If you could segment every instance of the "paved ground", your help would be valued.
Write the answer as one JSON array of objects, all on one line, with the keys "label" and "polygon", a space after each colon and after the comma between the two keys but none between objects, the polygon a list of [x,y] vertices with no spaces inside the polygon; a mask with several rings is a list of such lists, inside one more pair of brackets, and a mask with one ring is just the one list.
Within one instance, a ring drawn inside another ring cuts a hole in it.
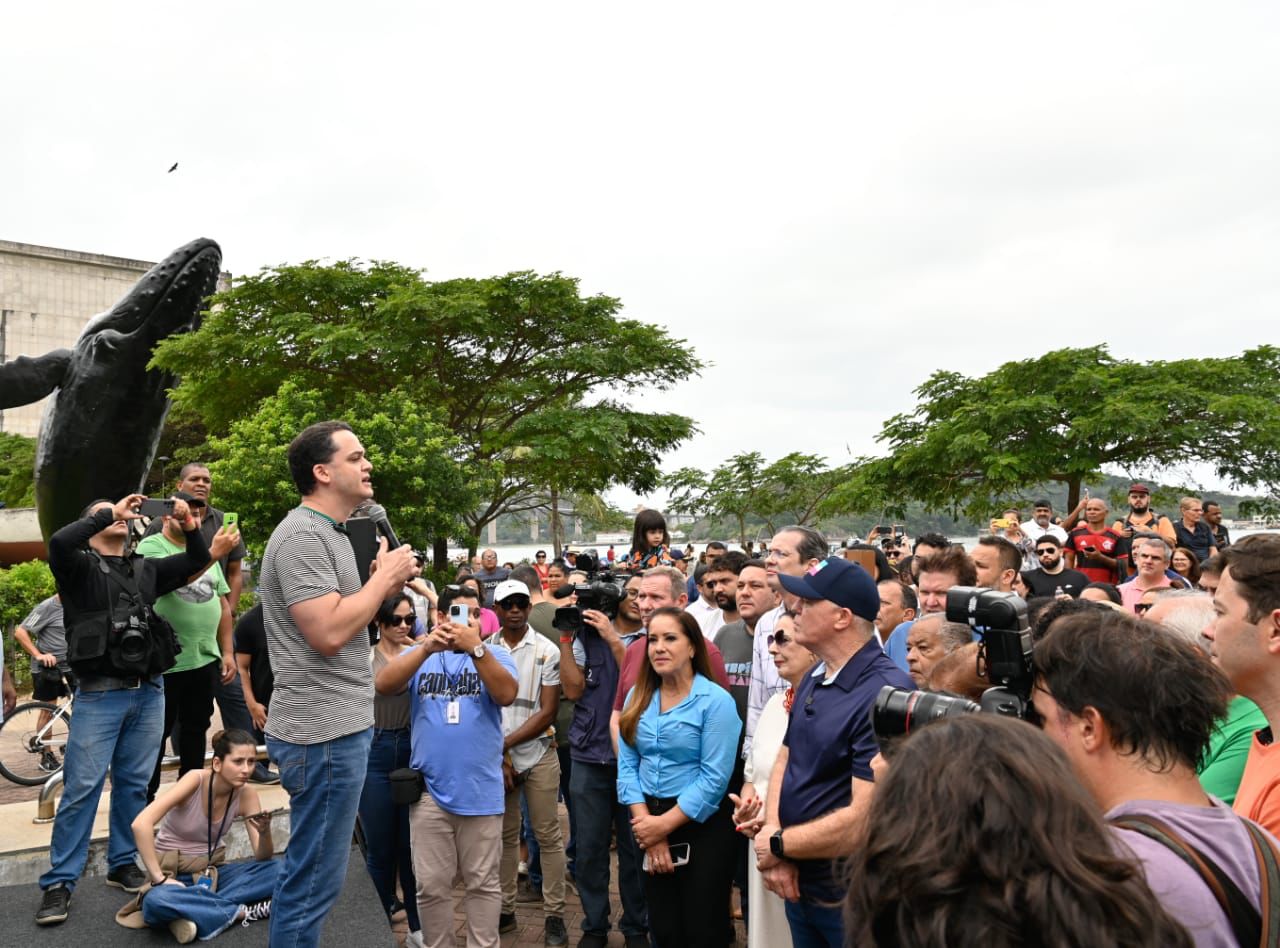
[{"label": "paved ground", "polygon": [[[517,904],[518,931],[503,936],[502,943],[504,947],[543,945],[545,915],[541,904]],[[0,805],[28,801],[33,817],[40,787],[19,787],[0,777]],[[581,934],[582,910],[575,890],[570,887],[566,891],[566,905],[565,922],[569,932],[569,945],[576,945]],[[459,935],[459,944],[465,944],[465,918],[461,910],[462,891],[460,887],[455,890],[455,918]],[[617,871],[616,860],[611,860],[611,900],[615,924],[621,908],[617,893]],[[408,927],[401,919],[392,925],[398,945],[402,945]],[[746,944],[745,929],[740,921],[736,923],[739,944]],[[611,935],[609,945],[623,946],[623,937],[615,930]],[[169,783],[177,778],[176,770],[162,773],[162,782]],[[216,709],[210,733],[222,728]],[[561,806],[561,820],[567,835],[567,813]],[[362,948],[352,943],[347,948]]]}]

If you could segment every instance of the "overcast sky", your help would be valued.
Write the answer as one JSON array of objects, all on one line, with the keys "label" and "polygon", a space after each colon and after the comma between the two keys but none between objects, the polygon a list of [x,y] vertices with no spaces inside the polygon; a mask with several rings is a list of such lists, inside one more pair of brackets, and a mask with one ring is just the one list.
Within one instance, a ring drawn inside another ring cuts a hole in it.
[{"label": "overcast sky", "polygon": [[154,260],[196,235],[217,238],[233,273],[312,258],[378,257],[424,268],[435,278],[555,269],[580,278],[585,291],[620,296],[628,316],[664,325],[711,364],[701,377],[648,404],[693,415],[703,432],[664,464],[710,466],[738,451],[811,451],[838,460],[873,451],[882,420],[913,405],[912,389],[940,367],[975,374],[1058,347],[1106,342],[1118,357],[1155,358],[1233,354],[1275,338],[1280,287],[1280,5],[1272,3],[646,3],[317,3],[27,3],[5,10],[0,238]]}]

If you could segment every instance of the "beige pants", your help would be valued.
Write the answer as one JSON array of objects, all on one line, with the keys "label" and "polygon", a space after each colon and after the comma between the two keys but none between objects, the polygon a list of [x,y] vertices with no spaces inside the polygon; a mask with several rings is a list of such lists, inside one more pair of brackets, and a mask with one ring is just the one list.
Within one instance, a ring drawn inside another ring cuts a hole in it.
[{"label": "beige pants", "polygon": [[565,858],[563,838],[558,809],[558,796],[561,771],[556,747],[552,744],[541,759],[531,769],[526,780],[506,794],[502,833],[501,884],[503,913],[514,913],[516,903],[521,815],[520,798],[522,791],[527,800],[533,832],[538,842],[543,876],[543,896],[545,915],[563,917],[565,906]]},{"label": "beige pants", "polygon": [[442,810],[426,792],[410,810],[411,841],[417,889],[416,894],[425,945],[429,948],[454,948],[456,941],[452,891],[456,877],[460,875],[465,888],[464,907],[467,923],[467,948],[496,948],[500,943],[498,930],[501,899],[499,868],[501,853],[502,816],[460,816]]}]

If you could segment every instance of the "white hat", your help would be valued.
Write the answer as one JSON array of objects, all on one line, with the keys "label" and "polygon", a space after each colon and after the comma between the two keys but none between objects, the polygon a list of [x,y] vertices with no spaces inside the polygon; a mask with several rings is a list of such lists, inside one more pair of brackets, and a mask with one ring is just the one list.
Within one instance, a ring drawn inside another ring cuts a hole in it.
[{"label": "white hat", "polygon": [[527,598],[531,598],[528,587],[523,583],[519,581],[508,579],[499,583],[495,589],[493,599],[495,603],[500,602],[512,595],[521,595]]}]

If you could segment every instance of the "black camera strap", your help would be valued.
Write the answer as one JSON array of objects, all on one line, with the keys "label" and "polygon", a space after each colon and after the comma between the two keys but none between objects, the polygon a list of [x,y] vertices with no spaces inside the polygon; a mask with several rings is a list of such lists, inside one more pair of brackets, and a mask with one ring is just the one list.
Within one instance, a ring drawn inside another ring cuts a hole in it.
[{"label": "black camera strap", "polygon": [[97,551],[90,549],[89,554],[96,561],[101,572],[117,585],[127,596],[134,607],[141,608],[145,606],[141,592],[135,580],[131,565],[128,573],[129,583],[125,582],[120,573],[113,569]]},{"label": "black camera strap", "polygon": [[1217,864],[1163,821],[1147,814],[1126,814],[1110,821],[1113,825],[1140,833],[1162,844],[1175,853],[1201,877],[1228,918],[1237,941],[1242,946],[1260,945],[1264,948],[1280,948],[1280,864],[1274,847],[1266,835],[1248,820],[1241,820],[1250,835],[1259,872],[1262,913]]}]

